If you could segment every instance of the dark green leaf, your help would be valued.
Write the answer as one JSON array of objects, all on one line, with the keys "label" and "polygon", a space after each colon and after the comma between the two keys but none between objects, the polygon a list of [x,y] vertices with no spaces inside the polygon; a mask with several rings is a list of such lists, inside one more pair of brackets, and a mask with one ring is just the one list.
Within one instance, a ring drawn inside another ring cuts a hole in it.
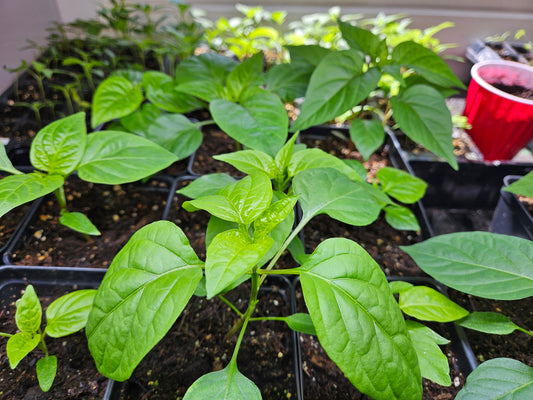
[{"label": "dark green leaf", "polygon": [[529,172],[529,173],[518,180],[503,188],[503,190],[510,192],[515,194],[533,198],[533,171]]},{"label": "dark green leaf", "polygon": [[381,122],[377,120],[356,119],[351,122],[349,130],[350,136],[351,139],[365,160],[366,160],[383,144],[385,137],[385,131]]},{"label": "dark green leaf", "polygon": [[301,62],[293,62],[289,63],[276,65],[269,69],[266,76],[266,88],[267,90],[276,94],[285,102],[291,102],[296,99],[304,96],[312,73],[314,69],[314,66],[310,64]]},{"label": "dark green leaf", "polygon": [[420,179],[404,171],[390,167],[383,167],[377,172],[376,177],[379,180],[381,189],[385,193],[403,203],[411,204],[416,202],[424,196],[427,187],[427,183]]},{"label": "dark green leaf", "polygon": [[495,312],[474,312],[455,323],[466,328],[475,330],[486,333],[500,335],[508,335],[520,328],[515,324],[506,316]]},{"label": "dark green leaf", "polygon": [[351,48],[362,51],[365,55],[369,55],[373,61],[385,61],[388,56],[388,50],[385,38],[381,39],[370,31],[342,21],[338,20],[339,27],[343,38]]},{"label": "dark green leaf", "polygon": [[162,110],[173,113],[186,113],[204,107],[204,103],[192,95],[174,90],[176,85],[175,81],[169,75],[156,71],[150,71],[143,74],[142,83],[145,90],[147,99]]},{"label": "dark green leaf", "polygon": [[229,74],[226,81],[226,87],[229,93],[229,99],[235,101],[239,101],[242,93],[249,87],[259,87],[263,85],[265,80],[263,73],[263,52],[259,52],[249,58],[248,58],[235,67]]}]

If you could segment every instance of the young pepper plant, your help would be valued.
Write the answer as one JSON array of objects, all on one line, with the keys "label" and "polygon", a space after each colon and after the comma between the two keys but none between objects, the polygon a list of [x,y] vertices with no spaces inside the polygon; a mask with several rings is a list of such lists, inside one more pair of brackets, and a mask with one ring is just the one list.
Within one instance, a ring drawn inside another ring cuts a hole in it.
[{"label": "young pepper plant", "polygon": [[[325,241],[297,268],[275,268],[280,257],[303,228],[316,215],[324,213],[337,220],[354,225],[368,225],[376,219],[382,207],[361,181],[353,181],[340,171],[330,168],[310,168],[297,173],[293,179],[289,195],[273,191],[269,175],[258,171],[220,189],[184,203],[186,210],[204,209],[221,220],[234,224],[235,228],[219,231],[208,244],[205,263],[195,254],[182,230],[170,221],[159,221],[141,228],[117,255],[109,268],[95,297],[86,330],[90,350],[98,368],[104,375],[120,381],[128,379],[139,362],[168,331],[199,286],[204,289],[207,298],[223,297],[224,293],[245,280],[250,280],[251,286],[248,308],[240,316],[240,322],[229,330],[238,334],[233,356],[224,370],[204,375],[190,387],[184,398],[188,400],[223,397],[229,399],[261,399],[259,391],[252,382],[238,371],[237,359],[247,326],[262,317],[252,318],[257,302],[257,292],[268,274],[300,274],[304,296],[312,322],[322,346],[358,389],[376,399],[420,399],[422,388],[418,360],[403,317],[382,270],[360,246],[348,239],[334,238]],[[302,211],[302,218],[293,229],[293,207],[297,200]],[[289,320],[295,328],[301,318],[298,314]]]},{"label": "young pepper plant", "polygon": [[85,113],[80,112],[51,123],[39,131],[32,142],[30,150],[30,159],[35,171],[24,174],[14,167],[8,158],[4,146],[0,146],[0,169],[12,174],[0,180],[0,217],[19,205],[32,201],[50,193],[54,194],[61,208],[60,223],[78,232],[89,235],[101,234],[83,213],[68,211],[63,185],[67,177],[76,171],[79,178],[88,182],[114,185],[132,182],[145,178],[168,166],[177,160],[176,156],[156,144],[140,137],[119,131],[100,131],[87,135]]},{"label": "young pepper plant", "polygon": [[40,388],[45,392],[49,390],[53,383],[57,370],[58,361],[56,356],[50,355],[45,342],[46,336],[57,338],[68,336],[84,328],[90,311],[96,290],[90,289],[80,290],[69,293],[53,301],[46,309],[46,326],[44,331],[41,327],[43,310],[38,297],[32,285],[28,285],[22,296],[16,303],[15,321],[18,331],[12,334],[0,331],[0,337],[8,337],[6,352],[10,366],[13,370],[31,351],[38,348],[44,352],[44,356],[39,359],[36,364],[36,371]]}]

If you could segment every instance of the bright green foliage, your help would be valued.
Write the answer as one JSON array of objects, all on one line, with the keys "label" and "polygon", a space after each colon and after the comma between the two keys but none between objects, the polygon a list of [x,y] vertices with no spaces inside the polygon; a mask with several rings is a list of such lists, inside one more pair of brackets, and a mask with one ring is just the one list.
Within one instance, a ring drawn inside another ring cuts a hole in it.
[{"label": "bright green foliage", "polygon": [[518,180],[512,183],[503,189],[504,190],[515,194],[524,196],[529,197],[533,197],[533,171],[527,174]]},{"label": "bright green foliage", "polygon": [[369,158],[382,144],[385,138],[385,132],[381,123],[379,120],[356,119],[351,122],[349,129],[350,137],[353,142],[365,160]]},{"label": "bright green foliage", "polygon": [[473,312],[464,318],[455,322],[459,325],[463,327],[491,334],[506,335],[510,334],[516,330],[520,330],[532,336],[532,333],[516,325],[507,317],[501,314],[493,312]]},{"label": "bright green foliage", "polygon": [[428,185],[422,180],[404,171],[390,167],[384,167],[377,172],[376,177],[380,183],[381,190],[385,193],[404,203],[411,204],[419,200],[424,194]]},{"label": "bright green foliage", "polygon": [[99,235],[101,234],[94,224],[83,214],[78,212],[69,212],[63,210],[59,219],[59,222],[63,225],[73,230],[84,234],[93,235]]}]

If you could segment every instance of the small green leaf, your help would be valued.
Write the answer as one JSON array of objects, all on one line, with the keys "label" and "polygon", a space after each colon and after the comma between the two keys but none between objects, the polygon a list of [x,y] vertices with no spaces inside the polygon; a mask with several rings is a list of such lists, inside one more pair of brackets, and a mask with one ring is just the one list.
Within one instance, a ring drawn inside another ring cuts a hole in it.
[{"label": "small green leaf", "polygon": [[310,64],[302,62],[290,62],[292,63],[278,64],[269,69],[266,76],[266,88],[267,90],[276,94],[285,102],[291,102],[297,98],[304,97],[314,66]]},{"label": "small green leaf", "polygon": [[380,40],[379,36],[375,35],[369,30],[358,27],[342,21],[339,18],[338,22],[340,30],[344,39],[352,49],[360,50],[365,54],[370,56],[372,60],[385,61],[388,56],[388,50],[385,38]]},{"label": "small green leaf", "polygon": [[192,199],[216,194],[220,190],[229,184],[235,183],[236,179],[225,173],[215,173],[213,174],[206,174],[196,179],[183,188],[178,190],[176,192]]},{"label": "small green leaf", "polygon": [[67,176],[75,170],[81,160],[86,147],[87,139],[85,116],[85,112],[80,112],[58,120],[48,125],[39,131],[32,142],[30,152],[30,161],[35,168],[45,171],[51,174],[58,174],[63,176]]},{"label": "small green leaf", "polygon": [[6,347],[6,352],[9,362],[11,369],[15,369],[21,360],[33,350],[37,347],[41,339],[41,335],[37,334],[33,332],[26,332],[22,331],[15,334],[8,339]]},{"label": "small green leaf", "polygon": [[64,178],[59,175],[45,175],[38,173],[27,173],[29,174],[11,175],[0,179],[0,218],[11,210],[20,205],[27,203],[52,192],[62,186],[64,182]]},{"label": "small green leaf", "polygon": [[205,104],[192,95],[175,90],[176,83],[172,77],[161,72],[155,71],[148,71],[143,74],[142,80],[142,84],[146,92],[146,96],[149,101],[161,109],[173,113],[186,113],[204,107]]},{"label": "small green leaf", "polygon": [[414,245],[400,247],[410,255],[421,269],[440,282],[451,288],[470,294],[491,299],[512,300],[533,296],[533,242],[521,238],[487,232],[462,232],[438,236]]},{"label": "small green leaf", "polygon": [[182,400],[204,400],[208,399],[219,400],[262,400],[260,391],[254,383],[239,372],[235,364],[231,363],[227,367],[219,371],[209,373],[201,377],[191,385]]},{"label": "small green leaf", "polygon": [[490,334],[503,335],[508,335],[520,328],[510,320],[507,316],[493,312],[474,312],[455,323],[466,328]]},{"label": "small green leaf", "polygon": [[318,148],[312,148],[310,149],[304,149],[293,154],[288,167],[288,173],[290,177],[293,177],[300,172],[312,168],[332,168],[341,172],[353,181],[362,181],[358,171],[354,169],[342,160]]},{"label": "small green leaf", "polygon": [[17,170],[13,165],[9,158],[8,158],[4,144],[0,141],[0,171],[4,171],[13,174],[22,174],[22,172]]},{"label": "small green leaf", "polygon": [[57,356],[46,356],[37,360],[36,369],[37,376],[39,383],[40,388],[43,392],[47,392],[51,387],[55,378],[57,371]]},{"label": "small green leaf", "polygon": [[254,222],[254,236],[264,236],[268,234],[281,222],[287,218],[293,211],[298,198],[295,196],[287,196],[275,202],[258,217]]},{"label": "small green leaf", "polygon": [[88,218],[87,216],[82,213],[78,212],[74,212],[62,211],[59,220],[61,224],[75,231],[86,234],[91,235],[101,235],[100,231],[96,227]]},{"label": "small green leaf", "polygon": [[289,45],[287,47],[290,53],[291,63],[301,62],[302,63],[306,63],[316,67],[324,57],[333,52],[332,50],[318,45]]},{"label": "small green leaf", "polygon": [[284,320],[289,327],[294,331],[303,333],[311,335],[316,335],[316,331],[313,324],[312,320],[309,314],[305,313],[296,313],[284,318]]},{"label": "small green leaf", "polygon": [[451,322],[462,318],[468,315],[468,311],[455,303],[439,292],[432,288],[423,286],[414,286],[408,290],[402,291],[399,298],[399,305],[402,311],[407,314],[420,320],[440,322]]},{"label": "small green leaf", "polygon": [[46,311],[46,315],[47,323],[45,333],[52,337],[61,337],[69,335],[76,332],[85,327],[90,310],[92,306],[96,290],[88,289],[71,292],[58,298],[49,305]]},{"label": "small green leaf", "polygon": [[90,182],[115,185],[139,180],[154,174],[167,167],[177,160],[176,156],[158,145],[146,139],[125,132],[113,131],[101,131],[90,134],[86,150],[78,170],[80,178]]},{"label": "small green leaf", "polygon": [[416,217],[411,210],[405,207],[394,204],[390,204],[384,208],[385,214],[385,218],[388,224],[394,228],[400,230],[407,230],[420,231],[420,225],[419,225]]},{"label": "small green leaf", "polygon": [[122,117],[127,115],[139,108],[143,100],[143,93],[139,86],[135,85],[125,78],[118,76],[110,76],[103,81],[97,88],[93,97],[91,112],[91,125],[93,128],[102,123],[110,121],[113,119]]},{"label": "small green leaf", "polygon": [[214,159],[225,162],[233,166],[240,171],[246,174],[252,174],[259,171],[267,174],[272,179],[276,177],[277,169],[276,164],[273,158],[264,152],[256,150],[245,150],[236,152],[217,155],[213,156]]},{"label": "small green leaf", "polygon": [[28,285],[20,299],[16,303],[16,309],[15,320],[18,329],[24,332],[33,333],[37,332],[40,328],[42,317],[42,308],[40,302],[32,285]]},{"label": "small green leaf", "polygon": [[257,238],[253,240],[248,236],[242,233],[238,230],[230,230],[218,234],[212,241],[207,250],[205,269],[207,297],[209,299],[220,293],[235,281],[240,278],[247,272],[257,265],[273,244],[273,239],[267,236]]},{"label": "small green leaf", "polygon": [[[141,108],[126,116],[120,118],[120,124],[128,131],[144,137],[147,129],[150,124],[151,124],[162,114],[159,108],[153,104],[149,103],[145,103]],[[111,123],[107,128],[113,130]]]},{"label": "small green leaf", "polygon": [[377,172],[376,176],[380,183],[381,190],[392,197],[403,203],[410,204],[414,203],[424,196],[427,187],[427,183],[420,179],[404,171],[390,167],[384,167]]},{"label": "small green leaf", "polygon": [[516,360],[507,358],[495,358],[487,361],[478,366],[467,378],[466,384],[458,394],[455,400],[504,400],[529,399],[533,398],[533,368]]},{"label": "small green leaf", "polygon": [[430,338],[435,343],[439,345],[446,345],[450,343],[450,341],[428,327],[422,324],[415,321],[410,320],[406,320],[406,324],[408,329],[410,333],[413,332],[417,332],[426,336]]},{"label": "small green leaf", "polygon": [[533,170],[518,180],[503,188],[503,190],[510,192],[515,194],[533,198]]},{"label": "small green leaf", "polygon": [[402,281],[391,281],[390,283],[389,281],[389,286],[393,294],[397,294],[407,290],[413,287],[414,285],[408,282]]},{"label": "small green leaf", "polygon": [[263,73],[263,52],[259,52],[248,58],[236,66],[229,74],[226,80],[226,87],[229,93],[230,99],[237,101],[240,99],[242,93],[249,87],[258,87],[263,85],[265,80]]},{"label": "small green leaf", "polygon": [[350,137],[354,144],[365,160],[366,160],[383,144],[385,137],[385,131],[381,122],[377,120],[359,119],[354,119],[350,125],[349,131]]}]

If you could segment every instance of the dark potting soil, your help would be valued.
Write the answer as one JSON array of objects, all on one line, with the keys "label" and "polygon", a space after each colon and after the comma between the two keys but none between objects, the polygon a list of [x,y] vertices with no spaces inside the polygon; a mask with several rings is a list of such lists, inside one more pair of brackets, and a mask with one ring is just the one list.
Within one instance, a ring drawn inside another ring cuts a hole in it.
[{"label": "dark potting soil", "polygon": [[21,222],[22,218],[28,213],[29,205],[27,204],[17,207],[9,212],[0,219],[0,249],[6,245],[8,240],[10,239],[14,232]]},{"label": "dark potting soil", "polygon": [[[84,330],[63,338],[45,338],[49,354],[54,355],[58,358],[58,372],[51,388],[47,393],[42,392],[38,384],[35,369],[35,364],[44,353],[38,349],[34,350],[20,362],[14,370],[10,368],[8,359],[6,355],[6,345],[8,338],[0,337],[0,397],[4,400],[56,400],[73,399],[96,400],[103,398],[109,381],[98,372],[88,349]],[[17,331],[14,319],[15,309],[15,301],[22,295],[20,289],[0,301],[0,331],[13,334]],[[51,296],[40,296],[38,288],[37,290],[42,306],[46,306],[61,295],[73,290],[63,291],[59,289]]]},{"label": "dark potting soil", "polygon": [[[188,388],[194,381],[204,374],[224,368],[232,357],[236,336],[225,341],[225,336],[236,321],[236,314],[225,304],[216,298],[209,302],[205,298],[193,297],[170,331],[161,341],[142,361],[126,384],[124,400],[170,400],[181,399]],[[255,383],[260,388],[263,400],[274,400],[296,398],[296,386],[292,334],[283,323],[272,321],[250,322],[239,353],[237,364],[240,372]],[[272,286],[272,291],[261,292],[255,316],[278,316],[287,315],[289,305],[285,286]],[[244,311],[247,305],[249,294],[249,285],[244,284],[225,295],[239,310]]]},{"label": "dark potting soil", "polygon": [[114,257],[136,230],[149,223],[161,219],[168,195],[168,184],[161,181],[149,181],[147,185],[133,184],[111,186],[107,185],[97,185],[74,179],[66,182],[65,189],[69,210],[85,213],[102,234],[86,240],[85,237],[58,223],[59,207],[55,198],[51,195],[45,198],[35,217],[26,229],[24,236],[11,255],[12,263],[22,265],[42,265],[107,268]]},{"label": "dark potting soil", "polygon": [[498,83],[494,83],[491,85],[496,88],[514,96],[515,96],[526,99],[531,100],[533,99],[533,89],[529,89],[519,85],[511,85],[511,86]]}]

